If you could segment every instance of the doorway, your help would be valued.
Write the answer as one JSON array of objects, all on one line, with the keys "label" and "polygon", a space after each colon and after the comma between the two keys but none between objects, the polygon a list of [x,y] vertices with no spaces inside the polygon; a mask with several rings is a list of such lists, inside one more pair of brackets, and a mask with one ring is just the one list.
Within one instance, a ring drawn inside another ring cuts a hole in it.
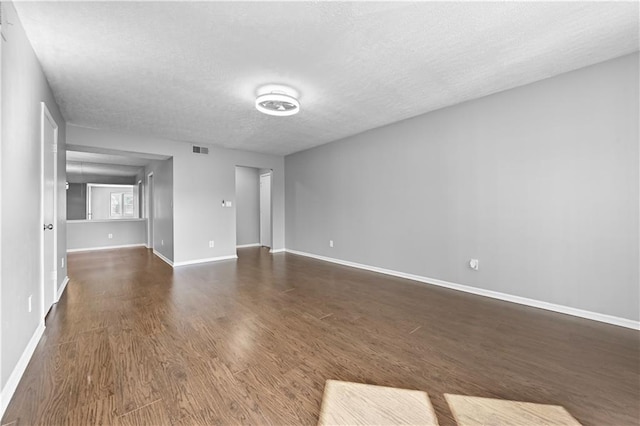
[{"label": "doorway", "polygon": [[155,209],[154,200],[155,202],[154,193],[154,185],[153,172],[148,174],[147,179],[147,189],[148,193],[146,198],[147,204],[148,231],[148,242],[147,247],[153,249],[154,249],[154,229]]},{"label": "doorway", "polygon": [[52,306],[56,301],[57,285],[57,194],[57,153],[58,125],[52,117],[45,103],[41,101],[41,222],[43,226],[43,233],[41,239],[41,284],[42,298],[41,311],[42,319],[46,316]]},{"label": "doorway", "polygon": [[243,166],[236,166],[235,178],[236,214],[236,248],[261,247],[272,248],[272,230],[271,209],[272,200],[271,181],[272,169]]},{"label": "doorway", "polygon": [[262,246],[272,248],[271,210],[271,185],[272,171],[260,175],[260,245]]}]

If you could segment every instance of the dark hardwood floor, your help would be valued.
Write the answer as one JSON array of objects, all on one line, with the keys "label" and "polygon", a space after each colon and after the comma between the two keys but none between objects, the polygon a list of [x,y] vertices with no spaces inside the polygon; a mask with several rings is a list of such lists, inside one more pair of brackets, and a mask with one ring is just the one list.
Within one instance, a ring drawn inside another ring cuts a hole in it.
[{"label": "dark hardwood floor", "polygon": [[1,423],[25,425],[46,424],[316,424],[326,378],[423,390],[430,395],[441,425],[454,424],[443,394],[449,393],[562,405],[584,425],[638,425],[640,416],[640,339],[637,331],[430,286],[288,254],[270,255],[266,249],[239,249],[239,260],[182,267],[173,270],[145,248],[70,254],[68,260],[71,282],[62,298],[49,315],[45,332]]}]

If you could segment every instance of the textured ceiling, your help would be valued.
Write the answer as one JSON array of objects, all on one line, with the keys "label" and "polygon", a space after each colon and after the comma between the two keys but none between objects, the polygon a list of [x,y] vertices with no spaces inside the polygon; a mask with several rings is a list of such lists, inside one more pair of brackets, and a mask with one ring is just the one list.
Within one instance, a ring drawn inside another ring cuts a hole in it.
[{"label": "textured ceiling", "polygon": [[[638,3],[550,2],[443,3],[327,2],[238,2],[94,2],[46,3],[19,2],[15,5],[67,121],[82,126],[113,129],[244,150],[288,154],[443,107],[536,81],[638,50]],[[291,117],[265,116],[254,109],[255,91],[261,84],[284,83],[300,91],[301,113]]]}]

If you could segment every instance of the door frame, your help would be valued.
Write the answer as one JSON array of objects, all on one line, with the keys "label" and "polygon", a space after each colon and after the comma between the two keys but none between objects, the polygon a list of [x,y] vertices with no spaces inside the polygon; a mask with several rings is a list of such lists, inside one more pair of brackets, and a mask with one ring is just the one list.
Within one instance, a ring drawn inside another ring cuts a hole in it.
[{"label": "door frame", "polygon": [[138,200],[136,208],[138,213],[137,216],[139,218],[143,218],[144,216],[144,202],[145,196],[144,198],[145,186],[143,180],[139,179],[136,185],[138,189]]},{"label": "door frame", "polygon": [[[260,218],[260,245],[264,247],[268,247],[269,249],[273,249],[273,231],[272,227],[273,217],[273,200],[272,196],[273,192],[273,171],[271,170],[268,172],[259,174],[259,181],[260,183],[259,188],[260,194],[259,192],[260,200],[259,206]],[[269,246],[263,245],[262,230],[263,226],[262,219],[262,185],[261,185],[263,177],[269,177],[269,192],[268,196],[269,200],[269,220],[266,225],[269,230],[270,241]]]},{"label": "door frame", "polygon": [[[53,226],[53,248],[52,252],[54,269],[52,278],[49,282],[53,282],[53,301],[52,305],[56,303],[57,293],[57,253],[58,231],[57,197],[58,189],[58,153],[58,138],[59,126],[53,118],[44,100],[41,104],[41,117],[40,170],[40,226],[44,226],[44,204],[45,190],[44,179],[45,153],[45,120],[48,120],[54,130],[54,142],[50,152],[53,154]],[[43,322],[48,310],[45,313],[45,287],[47,280],[44,268],[45,264],[44,230],[40,228],[40,264],[41,298],[41,318]]]},{"label": "door frame", "polygon": [[155,204],[155,197],[154,188],[155,184],[154,177],[154,172],[147,173],[147,183],[146,185],[147,195],[144,200],[146,208],[147,224],[147,248],[154,249],[155,242],[153,236],[155,223],[155,210],[153,204]]}]

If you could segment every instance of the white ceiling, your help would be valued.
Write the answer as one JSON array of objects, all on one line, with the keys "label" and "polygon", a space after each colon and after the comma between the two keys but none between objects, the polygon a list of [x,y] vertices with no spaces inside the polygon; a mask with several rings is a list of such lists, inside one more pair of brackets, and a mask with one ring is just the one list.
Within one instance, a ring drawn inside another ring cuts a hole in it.
[{"label": "white ceiling", "polygon": [[122,155],[66,150],[66,167],[67,177],[71,179],[76,178],[99,176],[116,177],[133,177],[144,170],[145,166],[150,164],[153,160],[148,158],[144,158],[130,155]]},{"label": "white ceiling", "polygon": [[109,154],[90,152],[84,152],[68,150],[66,153],[66,158],[67,162],[73,162],[96,163],[116,165],[136,166],[138,168],[147,166],[153,161],[152,159],[126,155]]},{"label": "white ceiling", "polygon": [[[316,2],[233,2],[84,2],[16,3],[16,7],[68,123],[91,127],[115,129],[251,151],[288,154],[440,108],[518,86],[630,53],[638,50],[638,2],[605,3],[583,2],[506,3],[454,2],[448,3]],[[254,109],[255,90],[268,82],[291,85],[300,92],[301,113],[291,117],[271,117]]]},{"label": "white ceiling", "polygon": [[122,165],[95,163],[88,163],[71,161],[67,161],[66,168],[67,178],[74,176],[78,177],[81,176],[93,176],[95,175],[113,177],[134,177],[145,169],[137,167]]}]

